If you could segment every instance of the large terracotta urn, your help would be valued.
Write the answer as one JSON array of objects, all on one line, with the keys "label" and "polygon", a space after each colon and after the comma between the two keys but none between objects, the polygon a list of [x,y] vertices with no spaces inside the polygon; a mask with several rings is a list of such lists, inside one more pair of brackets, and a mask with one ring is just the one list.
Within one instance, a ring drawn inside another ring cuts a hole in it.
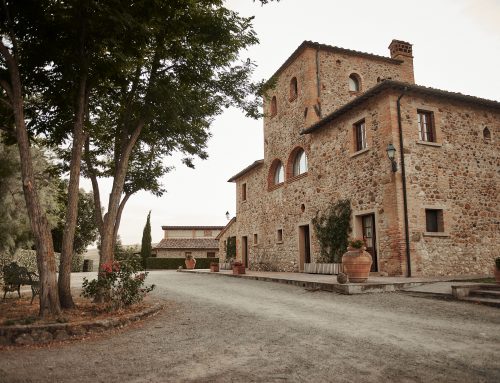
[{"label": "large terracotta urn", "polygon": [[350,247],[348,247],[348,251],[342,255],[342,262],[344,273],[348,275],[349,282],[359,283],[362,282],[366,282],[369,276],[370,271],[372,263],[372,259],[371,255],[362,248],[358,249]]},{"label": "large terracotta urn", "polygon": [[185,261],[185,265],[187,269],[194,269],[196,264],[196,259],[192,258],[186,258]]}]

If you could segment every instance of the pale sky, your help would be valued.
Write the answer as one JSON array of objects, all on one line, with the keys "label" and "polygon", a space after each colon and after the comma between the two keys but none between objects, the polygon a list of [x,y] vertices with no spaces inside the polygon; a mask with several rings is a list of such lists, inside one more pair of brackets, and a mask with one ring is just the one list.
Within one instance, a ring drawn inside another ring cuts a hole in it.
[{"label": "pale sky", "polygon": [[[261,43],[242,53],[242,58],[249,57],[257,63],[255,79],[268,79],[305,39],[321,43],[380,55],[389,56],[388,46],[392,39],[405,40],[413,45],[415,80],[417,84],[500,101],[500,0],[283,0],[263,6],[250,0],[227,0],[227,6],[245,16],[255,15],[254,27]],[[168,192],[159,198],[144,192],[132,196],[125,207],[119,232],[124,244],[140,243],[147,214],[151,209],[152,240],[156,244],[162,237],[161,225],[226,225],[225,211],[235,214],[235,183],[226,183],[229,178],[256,160],[263,158],[263,121],[246,118],[239,110],[228,109],[214,121],[211,129],[212,137],[208,143],[208,160],[195,160],[195,169],[189,169],[180,163],[181,156],[166,159],[168,164],[176,168],[162,180]],[[101,181],[102,202],[106,201],[110,183]],[[91,189],[89,180],[82,180],[82,186],[87,190]]]}]

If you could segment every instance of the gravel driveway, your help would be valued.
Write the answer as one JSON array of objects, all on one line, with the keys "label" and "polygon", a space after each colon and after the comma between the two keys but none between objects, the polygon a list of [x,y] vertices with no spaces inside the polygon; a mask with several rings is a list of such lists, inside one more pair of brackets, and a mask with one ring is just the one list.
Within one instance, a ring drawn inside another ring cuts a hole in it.
[{"label": "gravel driveway", "polygon": [[500,382],[500,313],[499,309],[459,302],[450,302],[413,297],[397,293],[347,296],[324,292],[311,292],[294,286],[209,275],[197,275],[167,271],[150,272],[149,281],[158,285],[155,295],[166,300],[169,306],[163,313],[129,329],[89,340],[37,349],[21,349],[0,352],[0,382],[280,382]]}]

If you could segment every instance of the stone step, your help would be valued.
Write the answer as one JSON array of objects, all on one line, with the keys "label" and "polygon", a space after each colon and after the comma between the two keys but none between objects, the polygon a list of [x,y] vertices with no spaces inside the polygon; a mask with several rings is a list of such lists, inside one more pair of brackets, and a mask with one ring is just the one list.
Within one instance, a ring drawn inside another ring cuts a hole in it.
[{"label": "stone step", "polygon": [[490,298],[476,297],[472,297],[468,296],[470,297],[461,298],[462,301],[467,301],[473,303],[486,305],[500,308],[500,299]]},{"label": "stone step", "polygon": [[500,288],[499,290],[485,289],[480,289],[476,290],[471,290],[469,294],[470,297],[480,297],[493,298],[500,299]]}]

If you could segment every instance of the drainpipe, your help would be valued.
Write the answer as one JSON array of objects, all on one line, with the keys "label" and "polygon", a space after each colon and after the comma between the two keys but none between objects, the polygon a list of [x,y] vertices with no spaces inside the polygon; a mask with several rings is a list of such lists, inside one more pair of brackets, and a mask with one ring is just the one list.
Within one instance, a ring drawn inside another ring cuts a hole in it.
[{"label": "drainpipe", "polygon": [[408,89],[406,86],[403,91],[400,95],[397,100],[397,107],[398,123],[400,146],[400,152],[401,170],[402,176],[403,198],[405,233],[406,263],[407,261],[407,277],[411,277],[411,258],[410,254],[409,231],[408,208],[407,195],[406,178],[404,157],[403,140],[403,136],[401,116],[401,106],[400,102],[402,98],[405,94]]},{"label": "drainpipe", "polygon": [[316,104],[314,107],[319,118],[321,119],[322,115],[320,99],[320,71],[319,54],[320,50],[319,43],[316,50],[316,70],[317,90],[317,98],[318,102],[316,107]]}]

